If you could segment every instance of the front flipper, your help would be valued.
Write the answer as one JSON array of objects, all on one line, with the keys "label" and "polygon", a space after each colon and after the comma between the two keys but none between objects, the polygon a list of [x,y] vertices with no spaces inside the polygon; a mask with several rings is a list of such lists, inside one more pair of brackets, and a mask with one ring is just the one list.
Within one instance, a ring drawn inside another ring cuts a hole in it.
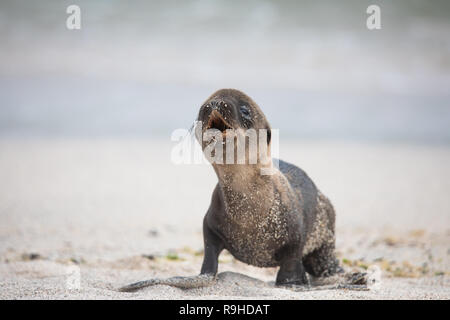
[{"label": "front flipper", "polygon": [[163,279],[156,278],[137,282],[120,288],[119,291],[124,292],[132,292],[149,286],[158,285],[166,285],[184,289],[188,289],[209,286],[215,283],[216,277],[212,274],[199,274],[201,275],[184,277],[179,276]]}]

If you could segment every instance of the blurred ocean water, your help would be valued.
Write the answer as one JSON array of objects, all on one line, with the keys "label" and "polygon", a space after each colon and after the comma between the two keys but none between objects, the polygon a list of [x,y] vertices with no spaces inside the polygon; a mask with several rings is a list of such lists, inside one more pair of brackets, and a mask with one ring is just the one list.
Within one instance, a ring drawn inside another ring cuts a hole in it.
[{"label": "blurred ocean water", "polygon": [[[189,128],[202,102],[214,91],[223,87],[233,87],[243,90],[256,100],[267,115],[273,127],[280,129],[280,137],[313,139],[373,141],[403,141],[425,143],[450,143],[450,1],[377,1],[381,8],[382,30],[370,31],[366,28],[366,8],[373,1],[205,1],[47,1],[8,1],[0,2],[0,136],[160,136],[168,138],[175,128]],[[81,7],[82,30],[68,31],[65,26],[67,6],[75,3]]]}]

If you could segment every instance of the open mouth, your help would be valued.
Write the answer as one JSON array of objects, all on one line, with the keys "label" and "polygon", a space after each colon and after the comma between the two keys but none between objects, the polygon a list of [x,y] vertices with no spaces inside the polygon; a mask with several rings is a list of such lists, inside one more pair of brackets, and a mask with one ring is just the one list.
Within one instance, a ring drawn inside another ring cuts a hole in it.
[{"label": "open mouth", "polygon": [[232,128],[225,120],[220,113],[215,110],[211,113],[206,129],[216,129],[222,132],[223,134],[227,130]]}]

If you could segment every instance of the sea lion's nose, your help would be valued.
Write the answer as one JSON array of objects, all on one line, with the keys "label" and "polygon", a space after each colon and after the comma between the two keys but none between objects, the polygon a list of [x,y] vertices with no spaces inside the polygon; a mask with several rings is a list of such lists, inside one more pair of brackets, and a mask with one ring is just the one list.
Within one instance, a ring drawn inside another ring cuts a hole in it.
[{"label": "sea lion's nose", "polygon": [[212,100],[210,104],[212,109],[212,110],[216,110],[220,108],[222,104],[221,101],[217,100],[213,100],[213,102]]},{"label": "sea lion's nose", "polygon": [[212,110],[218,110],[223,109],[221,110],[228,108],[228,105],[224,100],[220,99],[221,100],[214,100],[210,102],[210,105]]}]

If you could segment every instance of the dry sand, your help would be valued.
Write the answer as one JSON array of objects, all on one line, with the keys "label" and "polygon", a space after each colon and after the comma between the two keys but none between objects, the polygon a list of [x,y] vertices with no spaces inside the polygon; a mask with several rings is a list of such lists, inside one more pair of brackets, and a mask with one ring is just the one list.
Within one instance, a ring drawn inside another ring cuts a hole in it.
[{"label": "dry sand", "polygon": [[376,145],[285,142],[280,145],[281,158],[301,166],[335,205],[337,213],[337,252],[347,270],[363,270],[378,265],[382,274],[381,283],[369,291],[332,290],[299,292],[273,287],[276,270],[255,268],[238,262],[225,252],[220,257],[219,272],[232,271],[221,275],[217,283],[207,288],[184,290],[163,286],[151,287],[136,293],[120,293],[117,288],[130,282],[155,277],[198,274],[202,259],[201,224],[216,180],[212,169],[205,165],[174,165],[170,160],[171,142],[146,140],[4,139],[0,141],[0,294],[1,299],[308,299],[450,299],[450,148],[443,146]]}]

